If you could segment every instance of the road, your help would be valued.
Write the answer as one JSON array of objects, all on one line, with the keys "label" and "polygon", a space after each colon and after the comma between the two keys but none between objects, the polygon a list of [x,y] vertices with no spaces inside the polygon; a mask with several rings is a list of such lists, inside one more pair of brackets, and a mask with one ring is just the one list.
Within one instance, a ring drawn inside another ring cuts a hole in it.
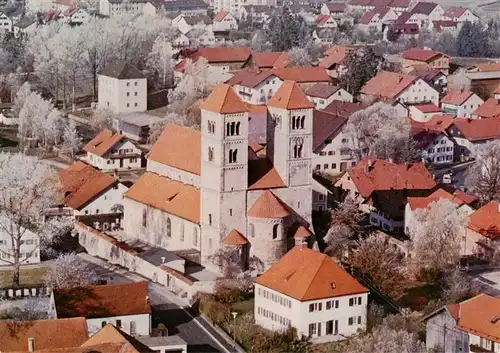
[{"label": "road", "polygon": [[464,163],[437,169],[432,169],[431,172],[434,175],[437,182],[441,181],[444,174],[449,173],[450,170],[454,173],[452,177],[453,181],[452,186],[459,189],[465,185],[465,177],[467,169],[470,166],[475,162],[473,161]]},{"label": "road", "polygon": [[[229,353],[236,352],[229,342],[226,341],[209,325],[202,319],[195,314],[190,307],[186,307],[181,301],[163,287],[157,284],[149,282],[149,293],[150,299],[153,309],[153,327],[162,322],[167,326],[169,335],[178,335],[188,343],[188,353]],[[110,283],[127,283],[148,280],[141,276],[126,269],[112,265],[105,261],[87,254],[83,253],[79,254],[84,260],[93,265],[96,271]]]}]

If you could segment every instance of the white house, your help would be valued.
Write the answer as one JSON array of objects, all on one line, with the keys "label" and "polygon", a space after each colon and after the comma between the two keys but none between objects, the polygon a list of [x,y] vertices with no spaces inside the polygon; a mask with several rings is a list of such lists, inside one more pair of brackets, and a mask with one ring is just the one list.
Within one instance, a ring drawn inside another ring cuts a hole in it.
[{"label": "white house", "polygon": [[228,82],[229,84],[233,86],[234,90],[242,100],[248,103],[257,105],[264,104],[271,99],[274,94],[279,88],[283,82],[282,80],[272,73],[272,70],[264,70],[249,68],[236,73]]},{"label": "white house", "polygon": [[87,10],[86,10],[82,8],[71,8],[62,13],[66,21],[72,24],[81,24],[88,23],[90,20],[90,15]]},{"label": "white house", "polygon": [[[19,261],[21,265],[40,263],[40,237],[36,234],[25,228],[21,238],[21,242],[19,254],[20,256]],[[12,237],[6,232],[0,229],[0,266],[5,265],[11,265],[14,261],[12,248],[13,250]],[[6,225],[10,224],[15,225],[14,221],[3,220],[2,224]]]},{"label": "white house", "polygon": [[18,38],[22,36],[28,36],[36,31],[38,21],[35,19],[27,18],[23,18],[23,19],[19,21],[13,25],[14,37]]},{"label": "white house", "polygon": [[[103,215],[117,215],[123,213],[123,196],[128,188],[113,177],[95,169],[89,165],[80,161],[58,172],[58,175],[61,186],[61,193],[64,199],[64,206],[68,209],[59,208],[62,211],[68,210],[69,215],[76,216],[82,216],[91,215],[96,216]],[[57,214],[58,208],[54,208],[48,212]]]},{"label": "white house", "polygon": [[414,105],[409,105],[409,111],[410,115],[413,120],[419,122],[424,122],[429,121],[432,117],[436,115],[441,114],[441,110],[440,107],[434,104],[418,104]]},{"label": "white house", "polygon": [[111,131],[106,129],[101,132],[85,146],[83,150],[87,153],[85,160],[91,165],[101,170],[117,170],[136,169],[141,167],[141,163],[142,151],[134,145],[134,144],[119,133],[114,133]]},{"label": "white house", "polygon": [[0,29],[10,32],[12,32],[13,28],[13,26],[12,19],[4,13],[2,12],[0,12]]},{"label": "white house", "polygon": [[324,185],[324,184],[317,180],[316,176],[313,176],[312,185],[312,189],[313,193],[312,198],[312,203],[313,211],[322,212],[327,211],[329,208],[328,200],[332,197],[332,191]]},{"label": "white house", "polygon": [[498,323],[500,320],[500,299],[486,294],[479,294],[479,295],[456,304],[449,304],[433,312],[425,317],[426,327],[426,347],[429,351],[434,349],[452,353],[489,352],[500,352],[500,343]]},{"label": "white house", "polygon": [[116,16],[120,16],[126,14],[130,14],[135,15],[143,13],[144,9],[144,5],[148,2],[139,0],[126,1],[122,0],[99,0],[99,14],[111,17]]},{"label": "white house", "polygon": [[89,336],[94,334],[109,323],[132,336],[149,336],[151,332],[151,308],[147,282],[132,282],[134,283],[92,286],[81,288],[65,288],[55,289],[51,296],[49,310],[51,318],[61,318],[86,317]]},{"label": "white house", "polygon": [[470,9],[462,7],[456,6],[449,6],[444,12],[442,16],[442,20],[449,20],[460,23],[467,22],[471,22],[473,23],[479,21],[479,17],[473,13]]},{"label": "white house", "polygon": [[441,5],[432,2],[420,1],[415,5],[411,11],[413,15],[420,23],[420,27],[423,27],[424,25],[428,25],[434,21],[438,21],[442,20],[442,18],[444,11]]},{"label": "white house", "polygon": [[144,112],[147,108],[147,78],[137,69],[124,61],[120,60],[106,66],[98,77],[98,104],[99,108],[109,109],[115,113]]},{"label": "white house", "polygon": [[338,26],[336,19],[333,17],[334,16],[321,14],[316,17],[315,22],[316,26],[321,29],[328,28],[337,28]]},{"label": "white house", "polygon": [[305,93],[311,101],[315,104],[317,109],[322,109],[328,106],[334,101],[353,102],[353,96],[346,91],[342,88],[337,86],[330,85],[323,83],[318,83],[306,90]]},{"label": "white house", "polygon": [[223,10],[216,14],[213,21],[213,30],[216,31],[224,31],[237,30],[238,28],[238,24],[236,19],[230,12]]},{"label": "white house", "polygon": [[208,16],[204,15],[196,15],[190,16],[181,14],[172,20],[172,26],[179,29],[180,33],[186,34],[194,29],[206,30],[204,29],[212,29],[212,21]]},{"label": "white house", "polygon": [[436,132],[422,131],[422,132],[413,137],[418,141],[418,145],[422,150],[422,158],[426,163],[435,165],[444,164],[449,164],[453,163],[454,157],[454,140],[445,133],[441,132]]},{"label": "white house", "polygon": [[446,96],[441,99],[441,107],[443,112],[447,114],[453,115],[459,118],[473,118],[474,116],[472,113],[481,105],[485,102],[478,96],[474,93],[470,91],[464,90],[449,90]]},{"label": "white house", "polygon": [[338,18],[343,16],[347,6],[344,2],[330,2],[328,3],[324,3],[321,8],[321,14],[327,15],[331,15],[335,18]]},{"label": "white house", "polygon": [[375,11],[368,11],[360,18],[359,22],[358,27],[366,32],[381,32],[383,27],[383,24],[379,14]]},{"label": "white house", "polygon": [[[326,255],[297,245],[260,276],[256,279],[254,313],[256,323],[269,330],[283,332],[289,327],[295,327],[298,336],[309,336],[314,343],[321,343],[345,339],[358,333],[366,328],[368,289],[364,287]],[[296,234],[296,241],[301,236],[300,227]]]},{"label": "white house", "polygon": [[458,151],[457,155],[461,158],[468,158],[474,156],[476,147],[481,145],[488,141],[494,140],[500,138],[500,117],[493,117],[495,118],[472,119],[468,119],[458,118],[454,119],[452,126],[448,128],[449,133],[456,142]]}]

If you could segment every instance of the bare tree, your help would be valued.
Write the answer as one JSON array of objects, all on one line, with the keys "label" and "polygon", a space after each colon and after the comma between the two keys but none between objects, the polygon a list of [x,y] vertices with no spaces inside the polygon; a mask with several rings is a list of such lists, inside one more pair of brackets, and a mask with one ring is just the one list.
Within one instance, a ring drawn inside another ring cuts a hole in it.
[{"label": "bare tree", "polygon": [[290,60],[290,61],[289,65],[293,67],[300,67],[311,66],[312,59],[308,52],[309,51],[305,48],[295,47],[291,49],[290,49],[288,53]]},{"label": "bare tree", "polygon": [[465,70],[461,69],[463,70],[459,70],[454,74],[449,76],[448,79],[449,80],[448,87],[449,89],[464,90],[470,90],[471,86],[471,80],[466,74]]},{"label": "bare tree", "polygon": [[0,300],[0,317],[1,317],[18,322],[49,319],[49,298],[39,296],[41,297],[29,297],[15,301],[9,300]]},{"label": "bare tree", "polygon": [[148,57],[147,65],[156,72],[162,83],[161,87],[165,88],[170,85],[173,79],[173,52],[172,45],[165,36],[159,35],[155,40],[152,47],[151,51]]},{"label": "bare tree", "polygon": [[9,246],[0,248],[0,254],[3,260],[12,266],[14,271],[13,278],[13,286],[19,286],[19,277],[21,264],[25,263],[34,253],[40,251],[40,247],[48,247],[59,236],[68,231],[69,223],[65,220],[54,219],[50,221],[44,222],[43,213],[49,207],[59,203],[59,195],[57,191],[58,183],[54,172],[50,166],[34,158],[25,156],[21,154],[0,154],[0,231],[8,240]]},{"label": "bare tree", "polygon": [[93,111],[93,113],[89,118],[89,123],[93,128],[97,130],[101,130],[105,128],[111,128],[112,126],[112,122],[115,115],[110,109],[102,108],[100,108]]},{"label": "bare tree", "polygon": [[425,268],[443,271],[450,267],[457,266],[460,258],[460,242],[464,233],[466,218],[467,216],[464,210],[457,208],[457,205],[448,200],[442,199],[431,203],[426,209],[420,209],[415,212],[415,218],[417,222],[417,226],[411,235],[413,242],[413,252],[414,250],[413,262],[417,270]]},{"label": "bare tree", "polygon": [[500,199],[500,141],[495,140],[476,147],[475,154],[476,159],[474,165],[470,166],[467,171],[465,183],[473,193],[479,197],[484,202],[488,202],[492,200]]},{"label": "bare tree", "polygon": [[381,292],[390,296],[395,297],[401,294],[406,276],[406,273],[401,252],[386,243],[385,238],[380,234],[373,234],[363,239],[359,239],[356,243],[355,248],[349,256],[348,262],[360,272],[369,278],[373,283]]},{"label": "bare tree", "polygon": [[419,341],[416,335],[403,330],[395,330],[382,325],[381,327],[375,329],[370,333],[358,336],[348,341],[346,347],[341,352],[346,353],[375,352],[380,353],[426,353],[427,351],[423,342]]},{"label": "bare tree", "polygon": [[76,153],[79,152],[82,145],[82,140],[80,136],[76,127],[76,124],[71,118],[64,128],[63,138],[62,151],[67,154],[73,159]]},{"label": "bare tree", "polygon": [[97,284],[102,279],[93,266],[74,253],[62,254],[52,263],[44,279],[46,284],[52,288],[65,288],[84,287]]},{"label": "bare tree", "polygon": [[446,271],[443,277],[444,280],[441,297],[445,303],[457,303],[467,299],[473,296],[478,293],[478,288],[472,283],[471,278],[457,268],[453,268],[448,271]]}]

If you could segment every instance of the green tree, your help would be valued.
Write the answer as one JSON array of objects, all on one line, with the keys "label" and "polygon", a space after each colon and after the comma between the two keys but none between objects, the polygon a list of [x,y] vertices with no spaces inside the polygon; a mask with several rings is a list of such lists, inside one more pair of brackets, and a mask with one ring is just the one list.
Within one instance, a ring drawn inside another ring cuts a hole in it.
[{"label": "green tree", "polygon": [[294,47],[300,46],[301,42],[307,35],[304,21],[298,16],[292,14],[288,6],[284,6],[278,11],[274,13],[269,22],[268,28],[266,32],[267,38],[271,45],[273,51],[287,51]]},{"label": "green tree", "polygon": [[346,65],[347,69],[346,73],[342,75],[342,79],[341,81],[348,92],[356,96],[366,82],[376,75],[381,66],[383,59],[381,56],[376,55],[372,48],[369,47],[362,50],[354,50],[350,52],[346,58]]},{"label": "green tree", "polygon": [[460,30],[458,34],[456,43],[457,49],[457,55],[465,57],[487,57],[491,56],[491,47],[488,33],[489,32],[483,29],[483,25],[479,22],[473,23],[469,22],[465,22]]}]

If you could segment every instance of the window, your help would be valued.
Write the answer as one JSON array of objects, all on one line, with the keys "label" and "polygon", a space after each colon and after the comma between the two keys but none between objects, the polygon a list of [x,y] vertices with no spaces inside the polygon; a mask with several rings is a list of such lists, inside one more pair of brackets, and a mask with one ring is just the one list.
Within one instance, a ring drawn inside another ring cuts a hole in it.
[{"label": "window", "polygon": [[136,326],[135,321],[130,321],[130,335],[136,335]]},{"label": "window", "polygon": [[323,169],[325,169],[325,170],[329,168],[329,164],[324,164]]},{"label": "window", "polygon": [[138,86],[138,82],[136,80],[134,83],[134,86]]},{"label": "window", "polygon": [[330,320],[326,322],[326,330],[325,334],[327,335],[331,335],[333,334],[334,322],[333,320]]},{"label": "window", "polygon": [[272,234],[273,239],[277,239],[278,235],[278,229],[279,225],[277,224],[276,223],[273,227],[273,236]]},{"label": "window", "polygon": [[130,92],[127,92],[126,95],[127,97],[130,96]]},{"label": "window", "polygon": [[335,170],[337,168],[336,163],[332,163],[331,168]]},{"label": "window", "polygon": [[122,327],[122,323],[120,319],[117,319],[116,322],[116,326],[117,328],[121,328]]},{"label": "window", "polygon": [[142,225],[145,229],[147,226],[147,209],[144,209],[142,213]]},{"label": "window", "polygon": [[130,103],[128,103],[126,104],[127,108],[130,107]]},{"label": "window", "polygon": [[127,82],[126,85],[129,86],[130,86],[130,82]]},{"label": "window", "polygon": [[138,92],[136,92],[135,91],[134,96],[137,96],[138,94]]},{"label": "window", "polygon": [[335,151],[330,151],[329,150],[328,155],[335,155]]},{"label": "window", "polygon": [[237,161],[237,154],[238,150],[236,149],[232,150],[231,148],[229,151],[229,163],[236,163]]},{"label": "window", "polygon": [[211,249],[212,249],[212,240],[210,237],[208,240],[208,248]]},{"label": "window", "polygon": [[296,143],[294,147],[294,158],[302,158],[302,150],[303,148],[302,141],[296,141]]},{"label": "window", "polygon": [[98,209],[96,209],[96,214],[99,214],[100,212],[100,210]]},{"label": "window", "polygon": [[310,324],[309,325],[309,337],[311,337],[315,335],[316,335],[317,331],[317,328],[316,323],[312,323]]},{"label": "window", "polygon": [[354,317],[349,317],[348,320],[348,325],[351,326],[354,324]]},{"label": "window", "polygon": [[209,214],[208,217],[209,225],[212,225],[212,214]]},{"label": "window", "polygon": [[214,158],[214,148],[212,147],[208,147],[208,161],[213,162]]},{"label": "window", "polygon": [[180,228],[180,241],[184,242],[184,223],[181,223]]},{"label": "window", "polygon": [[321,165],[317,164],[315,168],[317,170],[321,170]]},{"label": "window", "polygon": [[106,321],[102,321],[101,323],[101,327],[105,327],[106,325]]},{"label": "window", "polygon": [[249,225],[249,231],[250,237],[253,237],[251,238],[255,237],[255,231],[254,226],[251,222]]},{"label": "window", "polygon": [[233,208],[229,209],[229,215],[232,216],[232,212],[233,214],[232,209]]},{"label": "window", "polygon": [[361,325],[361,316],[358,316],[357,319],[357,324],[360,325]]},{"label": "window", "polygon": [[193,229],[193,246],[197,246],[198,240],[198,234],[197,229],[195,226]]},{"label": "window", "polygon": [[327,152],[323,151],[321,153],[320,151],[320,156],[324,156],[327,155]]},{"label": "window", "polygon": [[167,237],[171,237],[171,221],[170,217],[167,217],[166,227],[167,229],[166,228],[167,233]]}]

